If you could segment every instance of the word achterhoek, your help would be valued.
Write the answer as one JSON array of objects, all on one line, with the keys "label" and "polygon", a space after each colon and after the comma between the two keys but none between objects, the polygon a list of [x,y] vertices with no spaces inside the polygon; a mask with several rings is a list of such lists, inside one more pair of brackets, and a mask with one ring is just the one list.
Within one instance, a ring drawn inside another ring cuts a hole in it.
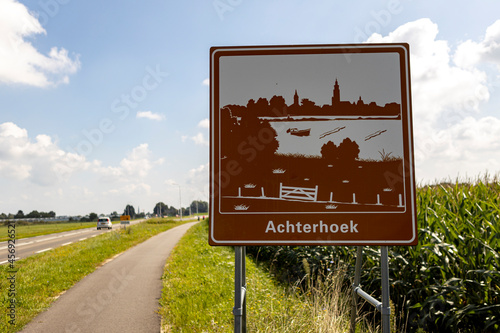
[{"label": "word achterhoek", "polygon": [[329,224],[324,223],[321,219],[319,223],[315,223],[311,224],[307,223],[302,224],[301,222],[291,223],[287,220],[286,223],[275,224],[271,219],[267,225],[265,233],[273,232],[272,233],[315,233],[358,233],[357,226],[359,225],[354,223],[351,219],[349,224],[345,223],[340,225],[335,223]]}]

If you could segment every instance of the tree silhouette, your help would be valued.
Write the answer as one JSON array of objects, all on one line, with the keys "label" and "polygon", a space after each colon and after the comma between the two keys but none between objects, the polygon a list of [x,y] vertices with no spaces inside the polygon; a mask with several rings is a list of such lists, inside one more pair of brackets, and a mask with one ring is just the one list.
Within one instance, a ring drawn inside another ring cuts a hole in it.
[{"label": "tree silhouette", "polygon": [[274,95],[270,100],[269,105],[270,103],[271,112],[270,116],[286,116],[287,114],[287,107],[285,101],[285,100],[282,96],[278,96]]},{"label": "tree silhouette", "polygon": [[359,146],[355,141],[353,141],[349,138],[345,138],[339,146],[338,149],[338,158],[342,160],[343,161],[353,161],[357,159],[360,151]]},{"label": "tree silhouette", "polygon": [[131,205],[127,205],[125,209],[124,208],[124,213],[121,215],[131,215],[129,216],[134,217],[136,215],[134,207]]},{"label": "tree silhouette", "polygon": [[192,201],[192,203],[190,205],[192,213],[197,213],[195,212],[203,213],[208,212],[208,204],[206,201],[202,201],[196,200],[197,201]]},{"label": "tree silhouette", "polygon": [[360,152],[359,145],[354,141],[349,138],[345,138],[338,147],[331,140],[322,146],[321,151],[322,158],[329,163],[334,163],[338,161],[345,162],[351,162],[355,161],[358,157]]},{"label": "tree silhouette", "polygon": [[321,147],[321,154],[322,158],[326,160],[329,163],[334,163],[338,157],[338,147],[331,141],[329,141]]},{"label": "tree silhouette", "polygon": [[259,98],[256,103],[255,106],[256,112],[257,112],[256,116],[267,116],[269,113],[269,109],[270,109],[268,100],[265,98]]},{"label": "tree silhouette", "polygon": [[[277,150],[279,146],[277,139],[277,133],[272,127],[268,121],[259,119],[255,112],[247,112],[238,120],[233,116],[231,110],[227,107],[221,108],[221,126],[224,130],[225,134],[221,141],[221,156],[225,159],[238,161],[240,163],[252,163],[261,162],[271,157]],[[269,107],[266,99],[261,98],[257,103]]]}]

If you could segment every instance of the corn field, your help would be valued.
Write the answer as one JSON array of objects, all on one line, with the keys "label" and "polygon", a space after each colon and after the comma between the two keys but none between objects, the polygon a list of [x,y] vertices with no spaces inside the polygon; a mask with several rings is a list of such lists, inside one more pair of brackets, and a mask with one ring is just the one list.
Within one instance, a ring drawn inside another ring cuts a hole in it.
[{"label": "corn field", "polygon": [[[404,332],[415,332],[422,329],[427,332],[500,332],[500,196],[500,184],[497,178],[488,181],[486,177],[472,183],[444,183],[439,185],[420,187],[417,191],[419,242],[417,246],[407,247],[390,247],[389,258],[391,299],[395,307],[398,326]],[[260,261],[266,261],[281,280],[292,283],[305,278],[304,264],[311,278],[322,275],[342,263],[348,267],[344,282],[350,284],[354,275],[355,247],[306,246],[298,247],[286,246],[268,247],[251,247],[247,250]],[[380,300],[381,287],[380,280],[380,247],[364,247],[363,265],[361,286]]]}]

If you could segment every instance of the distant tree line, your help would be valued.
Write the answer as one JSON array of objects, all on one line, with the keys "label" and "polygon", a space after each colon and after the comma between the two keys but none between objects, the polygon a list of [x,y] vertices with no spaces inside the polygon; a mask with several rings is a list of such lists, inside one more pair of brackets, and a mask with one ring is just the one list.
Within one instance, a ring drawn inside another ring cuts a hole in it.
[{"label": "distant tree line", "polygon": [[[0,213],[0,219],[20,219],[43,218],[55,218],[57,214],[53,211],[47,212],[39,212],[35,210],[26,215],[21,209],[15,214],[10,214]],[[204,201],[195,200],[187,207],[182,207],[182,215],[186,216],[190,214],[201,213],[208,213],[208,202]],[[159,216],[175,216],[179,214],[179,209],[173,206],[169,206],[163,202],[159,202],[155,206],[152,214]],[[103,216],[106,214],[99,214],[92,212],[85,216],[76,218],[70,217],[69,221],[90,222],[94,222],[98,220],[99,216]],[[132,205],[127,205],[121,215],[129,215],[133,218],[143,218],[147,215],[144,211],[139,213],[135,209]],[[120,218],[119,214],[115,211],[114,211],[108,215],[112,220],[119,220]]]},{"label": "distant tree line", "polygon": [[[182,207],[182,216],[186,216],[190,214],[201,213],[208,213],[208,202],[195,200],[187,207]],[[153,210],[153,215],[158,216],[169,216],[171,217],[179,215],[179,209],[173,206],[170,206],[162,202],[158,202],[155,206]]]},{"label": "distant tree line", "polygon": [[48,212],[39,212],[35,210],[34,210],[28,214],[24,214],[23,210],[19,210],[16,214],[9,214],[1,213],[0,215],[0,219],[11,219],[42,218],[51,218],[56,217],[56,213],[52,211]]}]

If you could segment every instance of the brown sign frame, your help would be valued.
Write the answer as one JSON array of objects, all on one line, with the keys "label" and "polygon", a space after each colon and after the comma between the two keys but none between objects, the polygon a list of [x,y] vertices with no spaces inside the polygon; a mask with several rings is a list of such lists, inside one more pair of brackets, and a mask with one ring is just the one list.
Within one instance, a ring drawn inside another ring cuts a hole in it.
[{"label": "brown sign frame", "polygon": [[[211,47],[210,52],[210,210],[209,244],[227,246],[272,245],[417,245],[417,232],[409,54],[409,45],[405,43],[367,44]],[[332,95],[323,106],[314,104],[325,100],[324,85],[328,76]],[[358,100],[351,98],[355,94],[368,96],[366,102],[360,95]],[[297,90],[307,96],[300,103]]]}]

